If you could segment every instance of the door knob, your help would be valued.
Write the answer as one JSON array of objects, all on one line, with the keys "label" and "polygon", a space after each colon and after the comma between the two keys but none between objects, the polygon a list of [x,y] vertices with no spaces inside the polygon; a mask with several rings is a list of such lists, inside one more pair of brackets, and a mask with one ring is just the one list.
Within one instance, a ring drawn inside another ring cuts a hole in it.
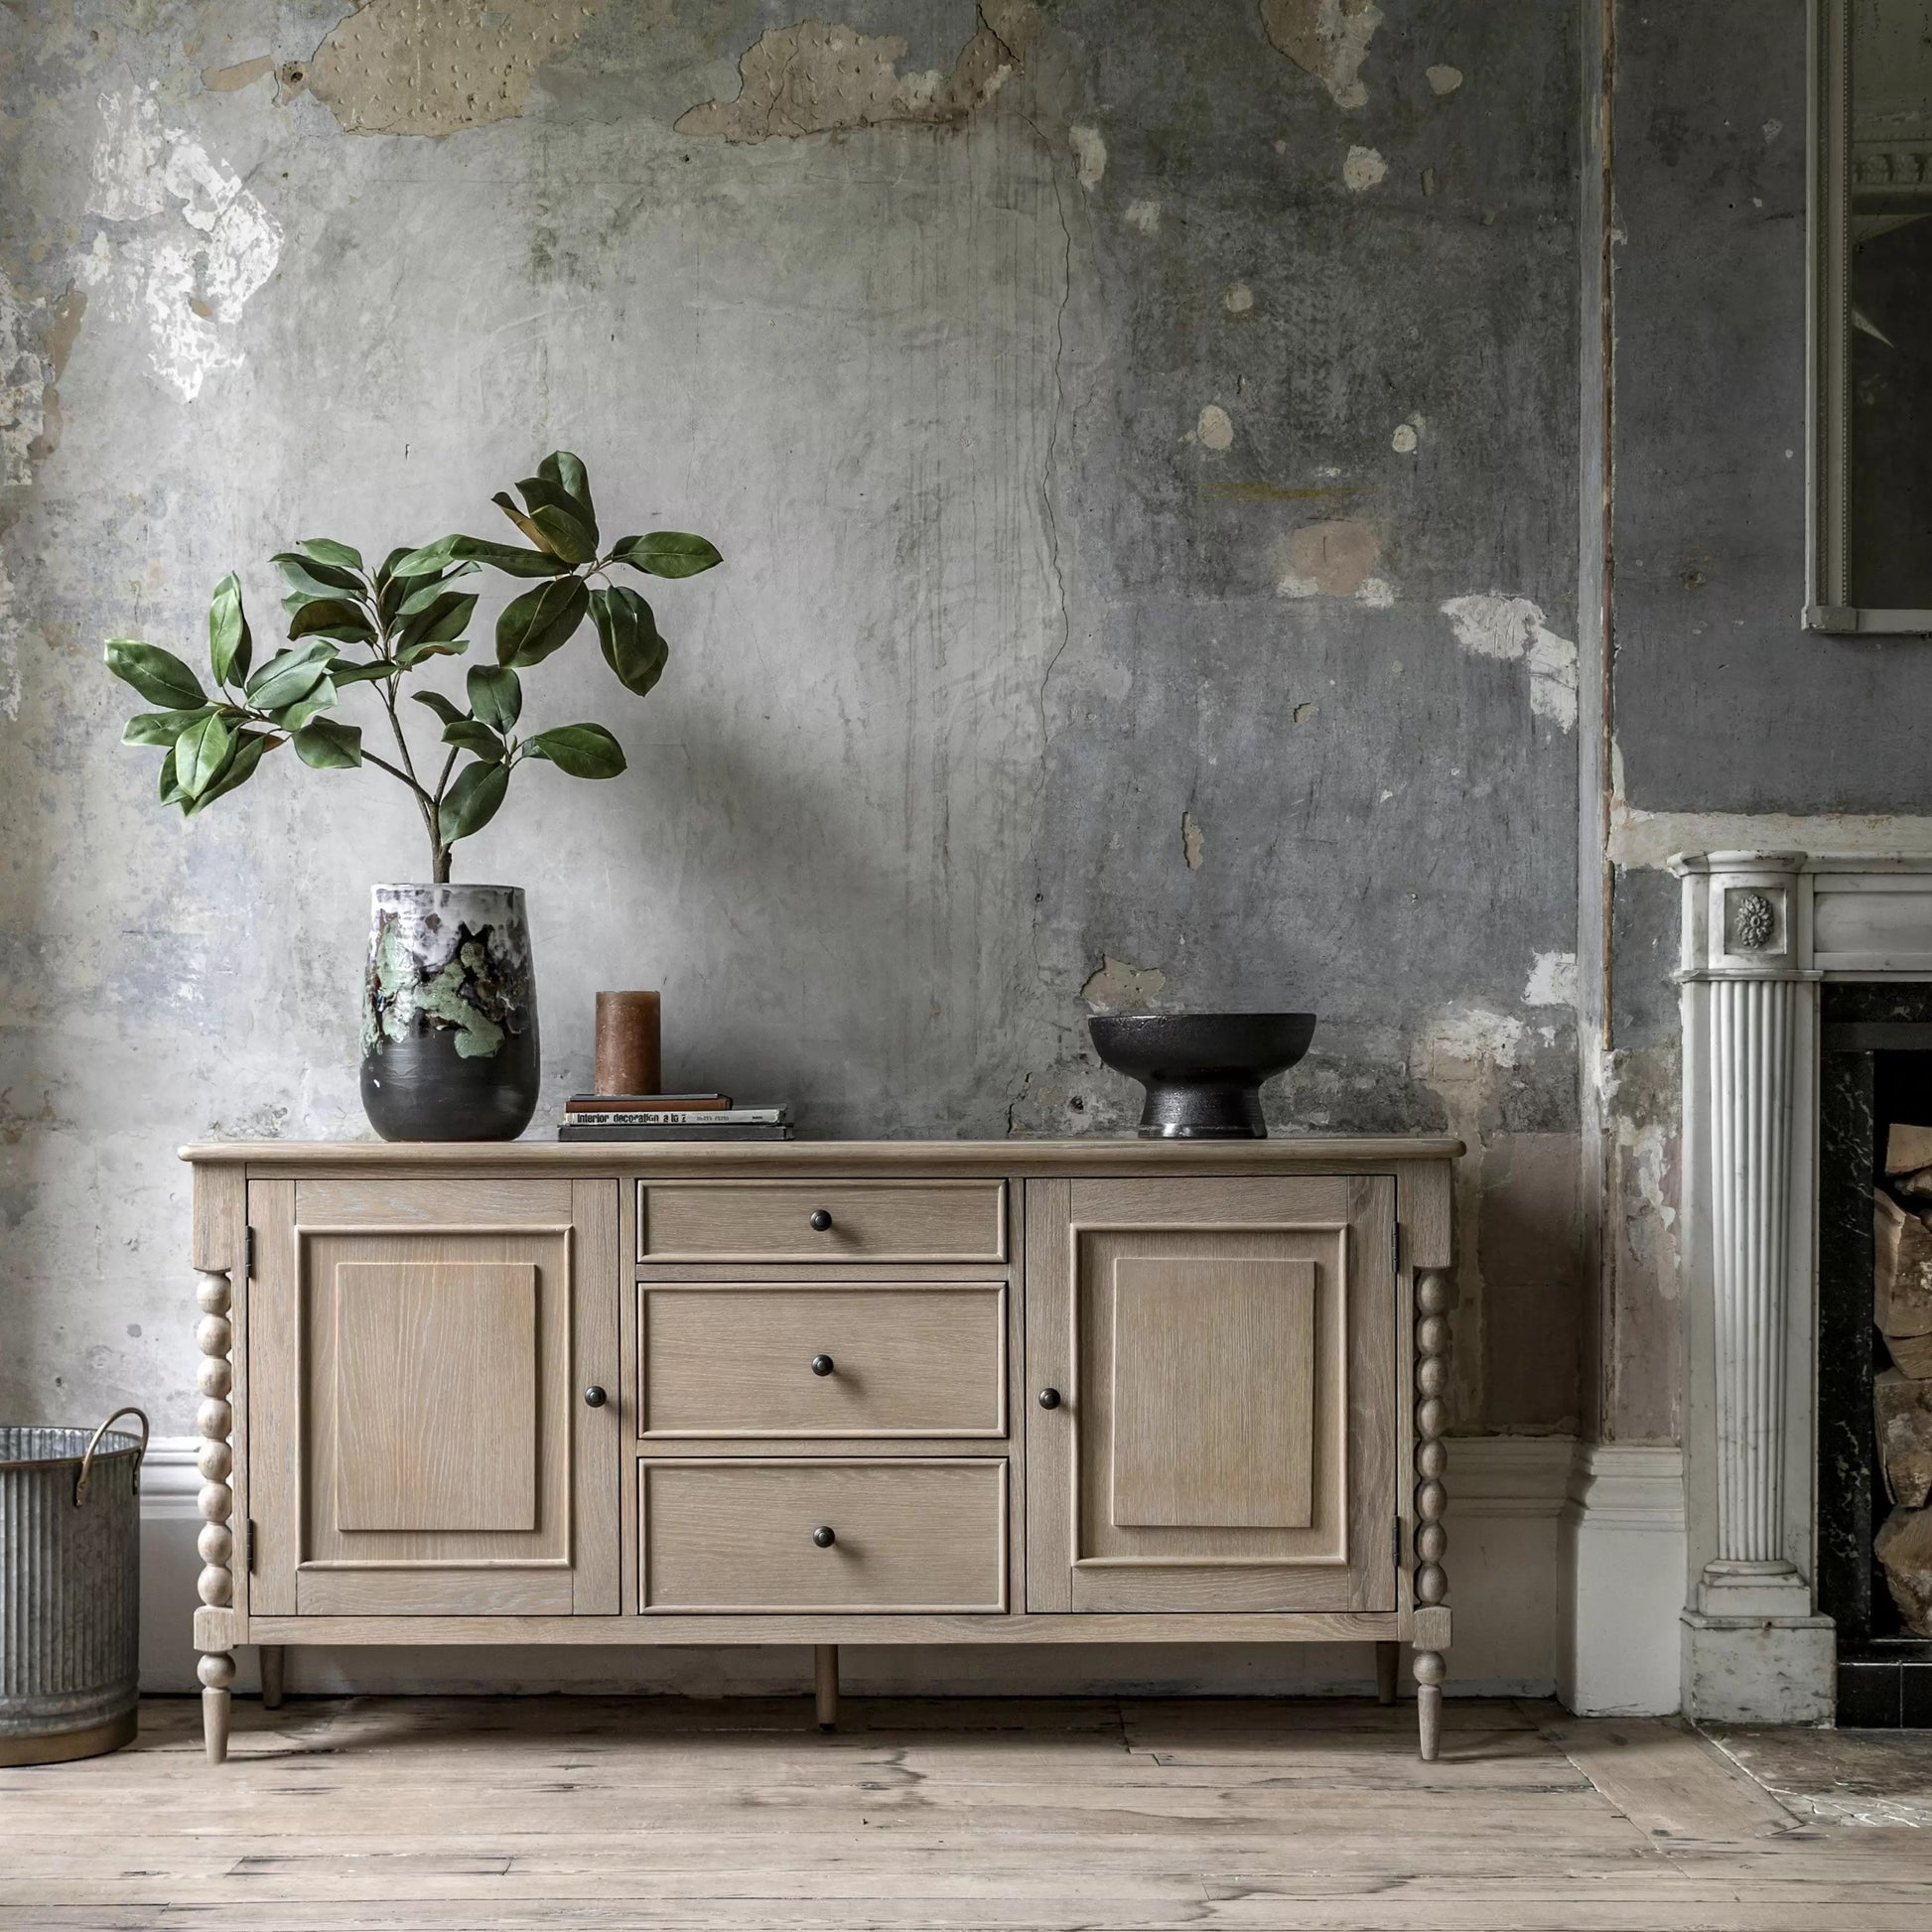
[{"label": "door knob", "polygon": [[813,1210],[809,1217],[809,1225],[812,1230],[819,1232],[829,1231],[833,1225],[833,1217],[829,1210],[821,1207]]},{"label": "door knob", "polygon": [[831,1526],[821,1525],[812,1530],[812,1542],[821,1549],[832,1547],[836,1542],[836,1534]]},{"label": "door knob", "polygon": [[594,1409],[604,1407],[608,1399],[606,1389],[597,1385],[591,1385],[585,1389],[583,1398],[586,1405]]},{"label": "door knob", "polygon": [[835,1367],[834,1359],[829,1355],[820,1353],[811,1358],[810,1369],[815,1376],[826,1377],[833,1374]]},{"label": "door knob", "polygon": [[1044,1410],[1053,1410],[1061,1405],[1061,1394],[1056,1388],[1048,1387],[1040,1390],[1037,1397],[1038,1405]]}]

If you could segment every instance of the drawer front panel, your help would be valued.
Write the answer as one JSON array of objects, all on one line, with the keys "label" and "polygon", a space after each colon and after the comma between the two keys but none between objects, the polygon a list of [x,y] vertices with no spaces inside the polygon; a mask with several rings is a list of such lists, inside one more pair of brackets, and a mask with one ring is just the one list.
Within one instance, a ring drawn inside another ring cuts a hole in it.
[{"label": "drawer front panel", "polygon": [[1003,1437],[1006,1425],[1006,1290],[1004,1284],[649,1284],[638,1285],[638,1429],[644,1437]]},{"label": "drawer front panel", "polygon": [[[1007,1608],[1006,1461],[998,1458],[648,1461],[639,1464],[640,1607],[645,1612],[1001,1612]],[[822,1548],[813,1535],[828,1530],[833,1539]]]},{"label": "drawer front panel", "polygon": [[1006,1259],[1006,1184],[999,1180],[832,1181],[639,1181],[637,1205],[638,1259],[645,1260],[827,1262],[1000,1262]]}]

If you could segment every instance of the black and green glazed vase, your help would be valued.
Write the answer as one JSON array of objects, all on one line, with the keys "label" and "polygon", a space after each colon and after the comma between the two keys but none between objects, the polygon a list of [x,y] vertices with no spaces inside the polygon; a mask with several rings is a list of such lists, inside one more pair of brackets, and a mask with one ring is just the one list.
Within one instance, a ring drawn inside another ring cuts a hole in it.
[{"label": "black and green glazed vase", "polygon": [[362,1005],[361,1098],[370,1123],[386,1141],[509,1140],[519,1135],[532,1117],[538,1099],[540,1066],[534,976],[523,893],[514,887],[446,885],[378,885],[372,889],[372,923]]}]

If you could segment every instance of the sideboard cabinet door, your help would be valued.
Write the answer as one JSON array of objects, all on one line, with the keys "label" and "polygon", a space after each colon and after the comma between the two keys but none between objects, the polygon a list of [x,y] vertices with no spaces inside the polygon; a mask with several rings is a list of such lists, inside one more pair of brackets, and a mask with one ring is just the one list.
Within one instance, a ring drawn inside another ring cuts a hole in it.
[{"label": "sideboard cabinet door", "polygon": [[[408,1615],[619,1613],[620,1189],[616,1180],[513,1176],[493,1178],[369,1177],[250,1181],[247,1198],[256,1269],[248,1290],[247,1493],[256,1546],[247,1594],[252,1614]],[[583,1397],[593,1385],[610,1393],[594,1408]]]},{"label": "sideboard cabinet door", "polygon": [[1398,1603],[1392,1539],[1401,1416],[1395,1332],[1394,1181],[1386,1176],[1206,1177],[1028,1182],[1029,1609],[1035,1611],[1386,1611]]}]

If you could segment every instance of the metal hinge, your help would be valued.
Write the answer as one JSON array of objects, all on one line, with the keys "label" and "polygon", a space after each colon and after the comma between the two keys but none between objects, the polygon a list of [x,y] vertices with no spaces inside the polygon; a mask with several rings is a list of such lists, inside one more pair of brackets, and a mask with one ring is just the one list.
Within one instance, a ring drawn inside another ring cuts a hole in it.
[{"label": "metal hinge", "polygon": [[249,1225],[245,1231],[244,1281],[253,1281],[255,1268],[255,1229]]},{"label": "metal hinge", "polygon": [[254,1574],[256,1566],[256,1526],[253,1519],[249,1519],[246,1524],[245,1545],[245,1567],[248,1574]]},{"label": "metal hinge", "polygon": [[1392,1540],[1391,1545],[1392,1565],[1399,1573],[1402,1562],[1402,1528],[1401,1519],[1399,1515],[1392,1520]]}]

